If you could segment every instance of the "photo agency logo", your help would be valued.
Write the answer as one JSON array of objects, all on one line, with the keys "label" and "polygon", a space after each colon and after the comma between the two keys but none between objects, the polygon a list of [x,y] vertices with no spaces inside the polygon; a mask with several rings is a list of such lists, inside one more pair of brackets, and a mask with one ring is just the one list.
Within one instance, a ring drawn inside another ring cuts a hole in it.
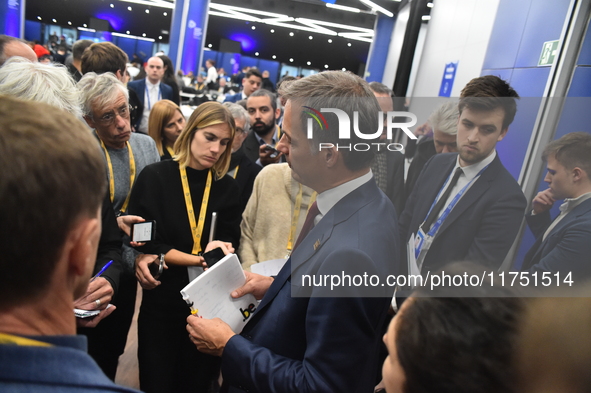
[{"label": "photo agency logo", "polygon": [[313,139],[314,131],[314,123],[321,132],[325,132],[329,130],[329,125],[327,120],[323,113],[331,113],[337,116],[338,122],[338,139],[344,141],[351,140],[351,129],[357,137],[368,142],[350,143],[319,143],[319,150],[334,148],[338,150],[361,151],[369,151],[370,149],[381,150],[400,151],[404,149],[403,144],[391,142],[395,130],[400,129],[411,139],[416,140],[417,136],[409,129],[417,123],[417,118],[413,113],[400,111],[377,112],[378,120],[378,128],[375,132],[365,133],[361,131],[359,123],[359,115],[358,111],[353,111],[353,122],[345,111],[335,108],[321,108],[318,110],[308,106],[303,106],[304,113],[308,115],[306,126],[307,134],[307,139]]}]

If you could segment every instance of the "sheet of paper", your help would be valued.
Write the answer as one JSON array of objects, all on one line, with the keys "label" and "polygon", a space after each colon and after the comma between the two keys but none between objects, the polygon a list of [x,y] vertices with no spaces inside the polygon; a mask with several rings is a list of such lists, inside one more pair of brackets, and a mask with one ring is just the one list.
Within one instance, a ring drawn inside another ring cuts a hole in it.
[{"label": "sheet of paper", "polygon": [[230,326],[234,332],[239,334],[257,307],[257,302],[253,295],[247,295],[233,300],[230,294],[246,282],[246,278],[238,257],[234,254],[228,254],[213,266],[197,277],[181,290],[181,294],[194,314],[207,319],[220,318]]},{"label": "sheet of paper", "polygon": [[[411,233],[411,236],[407,245],[407,251],[408,275],[420,275],[420,270],[418,267],[415,255],[415,235]],[[409,283],[414,282],[416,283],[416,280],[409,280]],[[413,288],[416,286],[411,284],[410,287]]]},{"label": "sheet of paper", "polygon": [[251,272],[266,276],[276,276],[284,265],[288,259],[273,259],[275,260],[270,260],[254,264],[250,266]]}]

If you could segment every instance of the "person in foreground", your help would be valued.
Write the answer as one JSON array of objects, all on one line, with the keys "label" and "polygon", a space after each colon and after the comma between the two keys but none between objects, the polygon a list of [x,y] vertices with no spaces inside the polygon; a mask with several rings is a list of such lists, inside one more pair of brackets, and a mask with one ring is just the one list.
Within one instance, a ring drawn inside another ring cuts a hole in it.
[{"label": "person in foreground", "polygon": [[[415,291],[404,303],[392,321],[383,339],[389,353],[383,365],[381,386],[385,387],[387,393],[478,393],[516,392],[517,371],[511,360],[518,344],[519,323],[525,311],[526,301],[508,288],[495,282],[495,286],[471,287],[436,287],[432,290],[422,287]],[[483,268],[474,264],[455,263],[447,266],[444,273],[462,275],[466,273],[480,276]]]},{"label": "person in foreground", "polygon": [[86,352],[86,338],[76,335],[76,323],[73,311],[74,301],[85,293],[93,270],[101,231],[100,208],[106,188],[103,160],[100,151],[82,123],[69,113],[41,103],[26,102],[0,95],[0,164],[3,169],[0,178],[0,243],[4,256],[0,264],[0,374],[0,392],[29,392],[134,392],[134,390],[118,386],[108,379]]},{"label": "person in foreground", "polygon": [[[219,319],[210,320],[191,316],[187,318],[190,337],[200,351],[221,356],[222,388],[232,392],[369,392],[376,385],[378,370],[378,349],[391,294],[386,287],[369,288],[361,286],[344,285],[337,289],[314,286],[305,280],[305,275],[344,274],[353,276],[363,274],[376,275],[383,279],[397,270],[398,236],[395,210],[388,198],[378,189],[369,168],[375,151],[357,152],[337,149],[339,125],[337,115],[325,115],[328,127],[321,131],[319,125],[313,125],[313,140],[307,140],[305,126],[308,116],[303,108],[339,108],[352,118],[356,110],[364,133],[378,129],[379,104],[366,82],[351,73],[332,71],[307,77],[289,84],[281,94],[287,99],[283,136],[277,148],[285,154],[293,170],[293,178],[318,192],[317,203],[313,203],[291,256],[274,279],[247,272],[245,285],[232,292],[233,298],[249,293],[263,300],[239,336]],[[319,143],[333,143],[333,148],[318,149]],[[361,141],[355,133],[347,143],[357,143]]]}]

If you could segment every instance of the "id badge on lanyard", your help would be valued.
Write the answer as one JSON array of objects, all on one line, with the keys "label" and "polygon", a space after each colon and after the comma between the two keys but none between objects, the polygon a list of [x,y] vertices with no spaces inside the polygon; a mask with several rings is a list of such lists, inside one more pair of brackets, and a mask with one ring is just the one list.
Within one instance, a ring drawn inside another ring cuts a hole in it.
[{"label": "id badge on lanyard", "polygon": [[420,272],[424,258],[431,245],[433,240],[432,236],[428,234],[425,234],[421,227],[419,229],[415,238],[415,257]]}]

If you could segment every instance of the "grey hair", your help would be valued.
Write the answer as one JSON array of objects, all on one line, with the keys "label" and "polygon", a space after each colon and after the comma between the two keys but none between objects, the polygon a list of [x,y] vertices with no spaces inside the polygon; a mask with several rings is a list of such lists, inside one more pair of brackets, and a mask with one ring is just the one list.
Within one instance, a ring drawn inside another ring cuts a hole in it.
[{"label": "grey hair", "polygon": [[10,57],[0,69],[0,94],[9,95],[23,100],[41,102],[63,109],[82,120],[80,96],[73,79],[64,65],[33,63],[23,57]]},{"label": "grey hair", "polygon": [[433,112],[431,114],[428,119],[428,123],[434,131],[436,129],[448,135],[457,135],[457,124],[459,116],[458,101],[447,101],[441,105]]},{"label": "grey hair", "polygon": [[248,133],[250,129],[250,117],[246,109],[240,105],[233,103],[227,102],[222,105],[226,106],[235,120],[244,120],[245,122],[244,129],[244,133]]},{"label": "grey hair", "polygon": [[87,72],[78,83],[78,88],[81,94],[82,100],[82,109],[85,116],[92,116],[93,104],[99,108],[105,108],[115,99],[119,93],[123,93],[127,101],[129,100],[129,94],[127,89],[124,84],[117,79],[112,73],[108,72],[99,75],[93,72]]}]

